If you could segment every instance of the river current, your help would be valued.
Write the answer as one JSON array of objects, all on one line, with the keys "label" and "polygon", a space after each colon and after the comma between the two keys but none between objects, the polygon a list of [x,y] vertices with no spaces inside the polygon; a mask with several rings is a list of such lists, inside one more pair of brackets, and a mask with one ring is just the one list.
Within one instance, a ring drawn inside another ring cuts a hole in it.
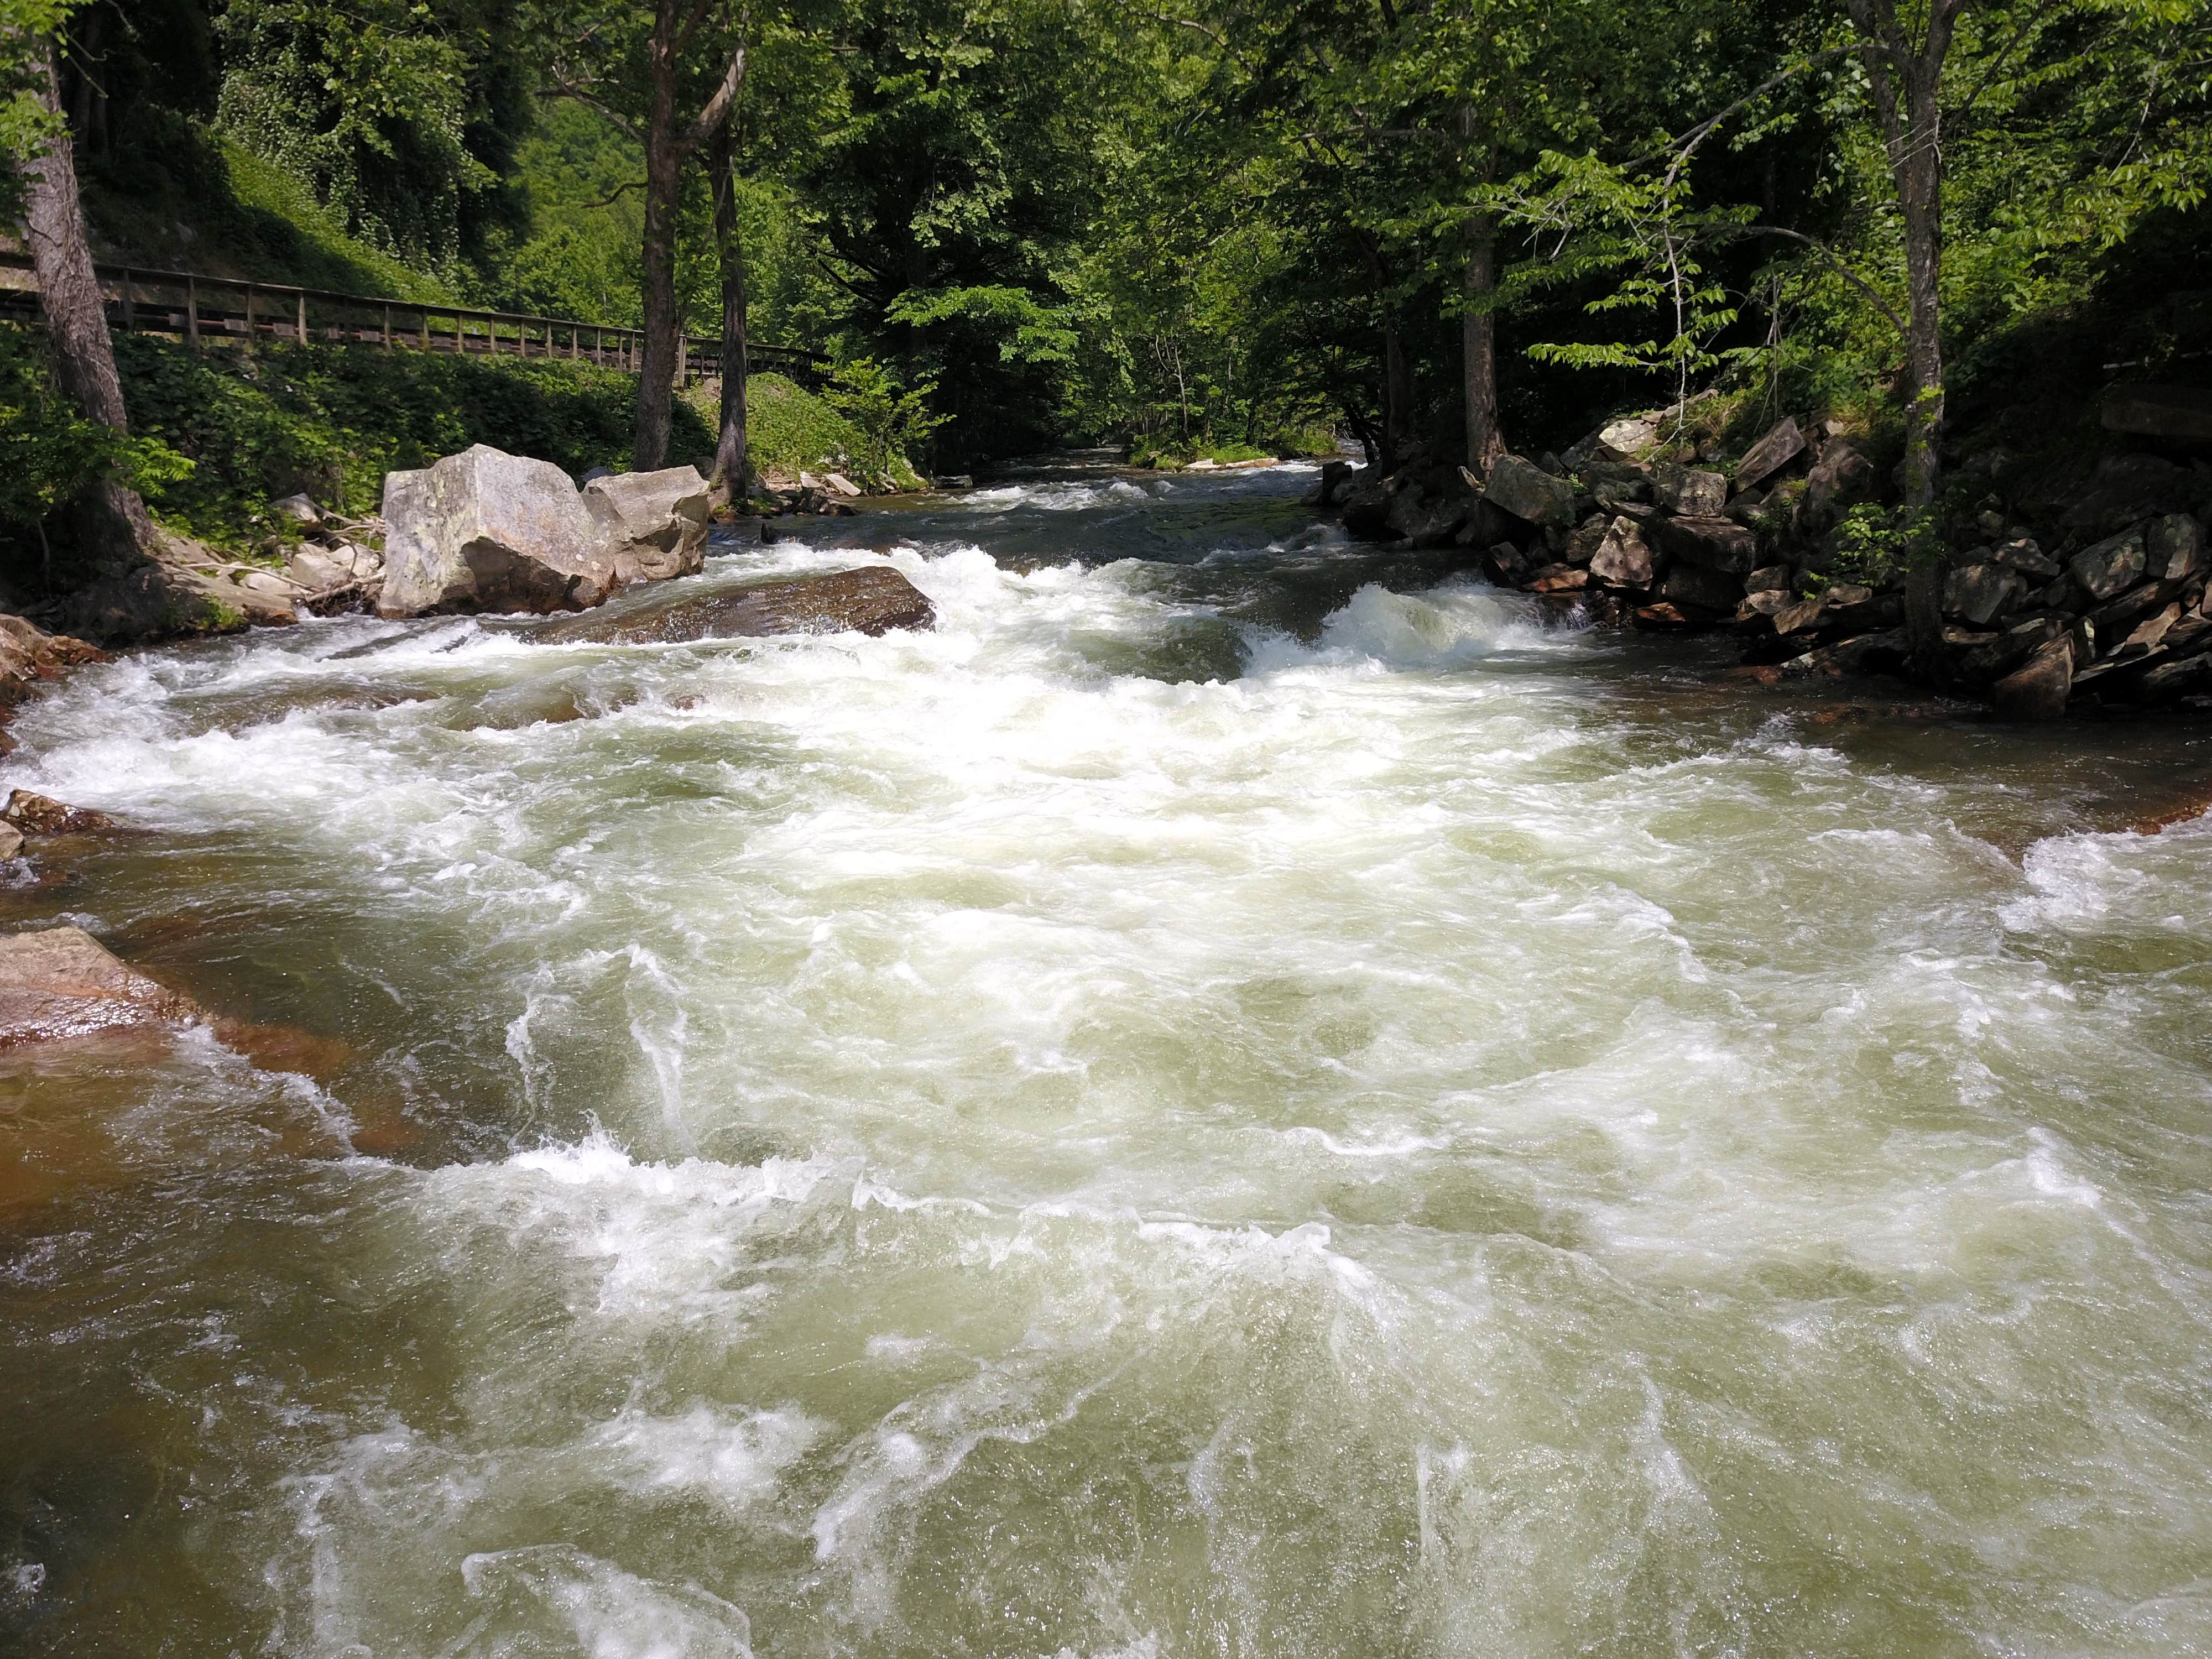
[{"label": "river current", "polygon": [[2170,723],[2016,732],[1852,687],[1756,688],[1725,678],[1726,646],[1586,629],[1432,561],[1352,548],[1297,508],[1310,469],[1161,480],[1079,466],[714,553],[701,585],[889,560],[936,602],[934,632],[646,647],[536,647],[501,620],[333,621],[121,659],[27,708],[0,779],[111,812],[131,829],[3,898],[9,927],[74,921],[228,1015],[300,1030],[301,1073],[254,1068],[209,1035],[11,1056],[0,1080],[0,1647],[35,1655],[1112,1656],[2167,1655],[2212,1650],[2212,732]]}]

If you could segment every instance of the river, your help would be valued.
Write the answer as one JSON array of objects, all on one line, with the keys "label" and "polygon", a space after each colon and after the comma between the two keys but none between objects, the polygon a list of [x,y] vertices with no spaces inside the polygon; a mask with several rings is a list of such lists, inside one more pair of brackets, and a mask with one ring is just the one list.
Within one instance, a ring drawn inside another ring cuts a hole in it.
[{"label": "river", "polygon": [[252,1068],[210,1036],[15,1055],[0,1068],[0,1645],[35,1655],[1276,1656],[2179,1654],[2212,1647],[2212,823],[2128,828],[2206,799],[2212,730],[2162,723],[2009,732],[1862,686],[1757,689],[1726,678],[1727,645],[1578,629],[1432,562],[1349,547],[1296,507],[1310,469],[1162,479],[1077,465],[714,556],[702,584],[889,559],[935,600],[935,632],[634,647],[532,646],[507,622],[337,620],[137,656],[82,672],[24,714],[4,775],[131,825],[3,901],[9,927],[72,919],[227,1013],[311,1033],[320,1079]]}]

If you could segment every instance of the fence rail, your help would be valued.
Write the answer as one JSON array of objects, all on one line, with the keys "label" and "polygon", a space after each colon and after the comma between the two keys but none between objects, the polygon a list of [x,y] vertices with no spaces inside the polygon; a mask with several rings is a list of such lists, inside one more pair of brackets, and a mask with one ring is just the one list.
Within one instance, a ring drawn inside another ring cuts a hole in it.
[{"label": "fence rail", "polygon": [[[643,352],[643,331],[572,319],[331,291],[185,272],[95,264],[111,328],[175,336],[192,349],[265,338],[313,343],[370,344],[453,355],[565,358],[635,374]],[[0,250],[0,319],[39,319],[39,294],[29,255]],[[829,365],[810,351],[754,344],[747,349],[747,366],[818,380]],[[678,383],[721,374],[720,336],[678,337]]]}]

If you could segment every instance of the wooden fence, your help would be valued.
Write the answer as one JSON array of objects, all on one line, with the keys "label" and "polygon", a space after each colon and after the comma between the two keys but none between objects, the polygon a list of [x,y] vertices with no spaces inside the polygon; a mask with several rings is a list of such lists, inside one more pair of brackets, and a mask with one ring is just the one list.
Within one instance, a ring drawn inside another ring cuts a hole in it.
[{"label": "wooden fence", "polygon": [[[565,358],[635,374],[643,352],[643,331],[570,319],[321,290],[198,274],[99,264],[95,268],[112,330],[173,335],[194,349],[260,339],[416,349],[452,355]],[[0,319],[40,321],[39,295],[28,254],[0,251]],[[748,367],[818,381],[829,366],[810,351],[752,344],[747,350]],[[678,383],[720,375],[720,337],[691,335],[678,338]]]}]

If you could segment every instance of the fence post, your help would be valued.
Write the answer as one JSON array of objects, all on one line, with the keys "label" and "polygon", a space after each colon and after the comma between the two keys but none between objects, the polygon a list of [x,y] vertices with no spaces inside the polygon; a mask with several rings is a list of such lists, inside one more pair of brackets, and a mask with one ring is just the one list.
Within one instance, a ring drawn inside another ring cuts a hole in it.
[{"label": "fence post", "polygon": [[383,307],[382,319],[382,347],[388,353],[392,348],[392,307],[387,303]]},{"label": "fence post", "polygon": [[196,278],[188,276],[186,279],[186,340],[189,349],[197,352],[200,348],[200,332]]},{"label": "fence post", "polygon": [[419,349],[427,354],[431,349],[430,317],[426,307],[419,314],[418,319]]},{"label": "fence post", "polygon": [[678,358],[676,378],[677,385],[680,388],[689,385],[689,354],[688,334],[679,331],[678,343]]},{"label": "fence post", "polygon": [[257,326],[256,315],[256,303],[257,293],[254,284],[248,283],[246,287],[246,331],[249,343],[253,340]]},{"label": "fence post", "polygon": [[295,332],[298,342],[303,345],[307,343],[308,338],[307,297],[303,290],[297,295],[296,324]]}]

